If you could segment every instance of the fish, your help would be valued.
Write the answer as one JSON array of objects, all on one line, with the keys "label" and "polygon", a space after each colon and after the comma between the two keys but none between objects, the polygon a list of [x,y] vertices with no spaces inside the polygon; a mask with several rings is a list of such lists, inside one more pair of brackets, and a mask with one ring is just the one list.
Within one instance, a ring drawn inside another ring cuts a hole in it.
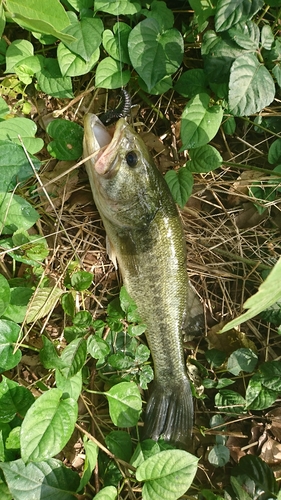
[{"label": "fish", "polygon": [[103,222],[110,248],[111,259],[117,261],[125,288],[136,304],[141,319],[147,328],[145,334],[151,353],[154,369],[154,379],[145,412],[143,439],[150,438],[156,441],[160,438],[182,448],[190,446],[193,423],[193,399],[189,379],[187,375],[182,339],[183,331],[200,329],[202,325],[202,306],[189,281],[186,268],[187,262],[186,244],[180,215],[164,177],[156,167],[150,154],[142,139],[124,118],[120,118],[112,129],[107,129],[95,114],[87,114],[84,118],[84,133],[83,152],[94,201]]}]

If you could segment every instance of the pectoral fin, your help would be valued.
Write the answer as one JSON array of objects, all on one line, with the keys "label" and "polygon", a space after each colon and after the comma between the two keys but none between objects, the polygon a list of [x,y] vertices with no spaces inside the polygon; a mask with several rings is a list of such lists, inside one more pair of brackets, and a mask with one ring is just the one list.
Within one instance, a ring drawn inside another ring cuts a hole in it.
[{"label": "pectoral fin", "polygon": [[118,269],[118,266],[116,253],[113,246],[110,241],[107,235],[106,238],[106,248],[107,254],[109,258],[113,263],[116,270]]}]

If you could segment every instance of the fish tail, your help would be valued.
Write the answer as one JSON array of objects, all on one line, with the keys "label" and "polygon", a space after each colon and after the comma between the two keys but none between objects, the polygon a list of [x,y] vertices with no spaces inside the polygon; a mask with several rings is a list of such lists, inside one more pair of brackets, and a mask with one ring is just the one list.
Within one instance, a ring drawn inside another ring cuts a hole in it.
[{"label": "fish tail", "polygon": [[193,424],[193,403],[190,382],[186,376],[181,382],[173,385],[168,386],[155,381],[153,385],[152,392],[149,398],[146,410],[144,429],[144,439],[150,438],[157,441],[160,437],[180,447],[185,448],[190,447],[191,441],[191,436]]}]

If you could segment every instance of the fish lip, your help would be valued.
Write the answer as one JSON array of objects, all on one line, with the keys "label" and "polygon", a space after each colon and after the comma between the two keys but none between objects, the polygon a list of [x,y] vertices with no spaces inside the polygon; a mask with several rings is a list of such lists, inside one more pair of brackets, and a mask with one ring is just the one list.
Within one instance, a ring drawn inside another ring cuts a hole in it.
[{"label": "fish lip", "polygon": [[[114,128],[106,128],[96,115],[90,114],[86,114],[84,121],[84,142],[86,146],[86,150],[90,156],[92,152],[91,164],[92,163],[97,174],[109,177],[116,168],[117,159],[116,156],[116,149],[122,137],[124,129],[127,125],[126,121],[122,117],[118,120]],[[111,142],[101,147],[100,146],[95,133],[95,126],[103,129],[108,134],[112,136]]]}]

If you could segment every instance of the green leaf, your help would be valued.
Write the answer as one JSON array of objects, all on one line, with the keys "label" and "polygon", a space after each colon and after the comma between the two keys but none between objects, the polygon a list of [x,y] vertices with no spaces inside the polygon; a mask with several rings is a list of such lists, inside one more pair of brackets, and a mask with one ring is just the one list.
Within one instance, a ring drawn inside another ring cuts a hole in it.
[{"label": "green leaf", "polygon": [[55,287],[54,288],[50,287],[43,288],[38,288],[34,293],[30,300],[26,317],[26,322],[29,323],[36,321],[41,318],[47,315],[55,306],[57,302],[63,291]]},{"label": "green leaf", "polygon": [[59,389],[51,389],[40,396],[31,407],[26,414],[22,424],[20,437],[21,445],[21,454],[24,462],[33,461],[41,461],[52,457],[61,451],[70,438],[73,432],[78,413],[78,409],[76,401],[70,398],[64,398]]},{"label": "green leaf", "polygon": [[[22,147],[13,142],[9,142],[6,140],[0,140],[0,190],[5,192],[13,189],[17,186],[19,182],[23,182],[33,176],[34,172]],[[31,156],[31,160],[36,171],[40,170],[41,163],[35,156]],[[1,123],[2,126],[2,123],[6,124],[6,121]]]},{"label": "green leaf", "polygon": [[217,6],[215,17],[215,25],[216,31],[223,31],[227,30],[239,22],[244,22],[250,19],[262,8],[263,4],[263,0],[219,0]]},{"label": "green leaf", "polygon": [[[4,31],[6,23],[6,19],[4,11],[3,4],[1,4],[0,7],[0,36],[1,38]],[[7,500],[5,499],[3,498],[3,500]],[[0,493],[1,495],[1,490]]]},{"label": "green leaf", "polygon": [[27,57],[33,56],[34,52],[34,48],[31,42],[27,40],[17,39],[12,42],[8,47],[6,53],[6,68],[5,73],[13,73],[15,70],[15,66]]},{"label": "green leaf", "polygon": [[57,388],[64,394],[66,394],[71,398],[77,401],[79,397],[82,390],[82,371],[77,372],[73,377],[69,378],[65,378],[59,370],[56,370],[55,374],[56,384]]},{"label": "green leaf", "polygon": [[183,111],[181,125],[181,137],[183,145],[181,150],[196,148],[203,146],[213,139],[220,127],[223,115],[223,108],[219,105],[210,106],[210,95],[202,93],[193,97],[188,103]]},{"label": "green leaf", "polygon": [[63,466],[59,460],[51,459],[45,461],[34,463],[24,464],[23,460],[19,459],[8,463],[0,463],[0,467],[3,471],[6,480],[14,500],[48,500],[52,497],[52,500],[76,500],[77,496],[75,493],[79,484],[79,474],[67,467]]},{"label": "green leaf", "polygon": [[11,234],[15,232],[19,228],[28,230],[32,227],[39,218],[39,215],[33,207],[26,200],[19,196],[9,193],[0,192],[0,234]]},{"label": "green leaf", "polygon": [[268,152],[268,162],[271,164],[281,163],[281,139],[276,139],[270,146]]},{"label": "green leaf", "polygon": [[264,498],[271,499],[275,497],[279,489],[278,484],[274,476],[273,471],[266,462],[259,457],[251,455],[246,455],[240,459],[239,464],[235,466],[232,471],[232,476],[235,477],[244,490],[248,491],[252,495],[248,498]]},{"label": "green leaf", "polygon": [[110,56],[114,59],[122,62],[126,64],[130,64],[130,60],[128,50],[128,41],[129,35],[132,29],[130,26],[122,22],[118,22],[113,27],[113,32],[108,29],[104,30],[102,39],[104,48]]},{"label": "green leaf", "polygon": [[251,373],[254,369],[258,361],[258,356],[250,349],[244,348],[240,348],[231,354],[228,359],[227,366],[227,370],[234,375],[238,376],[241,371],[243,371],[247,373]]},{"label": "green leaf", "polygon": [[23,417],[34,402],[34,396],[29,390],[13,381],[10,380],[2,375],[2,381],[0,384],[0,422],[3,423],[7,422],[11,422],[17,414],[22,417]]},{"label": "green leaf", "polygon": [[270,50],[271,49],[274,42],[274,36],[270,25],[265,25],[262,27],[261,34],[261,43],[262,47],[266,50]]},{"label": "green leaf", "polygon": [[6,118],[6,117],[9,113],[10,109],[8,105],[7,105],[5,100],[0,95],[0,118],[1,120]]},{"label": "green leaf", "polygon": [[26,58],[25,58],[15,65],[14,70],[19,79],[26,85],[29,85],[33,80],[34,74],[40,70],[40,61],[39,57],[35,56],[30,56]]},{"label": "green leaf", "polygon": [[160,27],[161,31],[167,30],[173,27],[174,23],[174,16],[172,10],[167,7],[166,2],[157,0],[153,0],[150,6],[150,10],[143,9],[141,13],[148,18],[152,18],[156,19]]},{"label": "green leaf", "polygon": [[33,293],[33,289],[26,287],[16,287],[11,289],[11,298],[10,303],[7,308],[5,312],[5,318],[10,320],[16,323],[22,323],[25,318],[29,301]]},{"label": "green leaf", "polygon": [[262,410],[270,407],[276,400],[280,391],[276,391],[266,388],[262,383],[262,379],[259,374],[252,376],[248,384],[245,397],[246,399],[246,405],[248,409],[255,410]]},{"label": "green leaf", "polygon": [[48,58],[44,58],[40,56],[41,69],[36,75],[39,85],[42,91],[51,96],[59,98],[73,98],[72,85],[71,78],[67,76],[62,76],[57,59]]},{"label": "green leaf", "polygon": [[58,61],[61,72],[63,77],[73,77],[83,75],[89,73],[98,61],[100,57],[100,50],[98,49],[93,52],[88,62],[86,62],[80,57],[72,52],[61,42],[58,47],[57,52]]},{"label": "green leaf", "polygon": [[110,57],[107,57],[98,64],[96,71],[95,79],[95,83],[96,87],[99,87],[111,89],[115,89],[127,84],[130,80],[131,74],[129,70],[125,70],[123,71],[120,67],[120,63],[116,61]]},{"label": "green leaf", "polygon": [[196,21],[198,22],[198,26],[199,32],[202,32],[205,27],[206,27],[205,23],[207,19],[215,13],[215,4],[209,0],[200,0],[198,3],[198,0],[189,0],[189,3],[191,7],[194,11],[196,16]]},{"label": "green leaf", "polygon": [[103,488],[95,495],[95,500],[116,500],[117,496],[118,493],[116,488],[113,486],[107,486]]},{"label": "green leaf", "polygon": [[105,393],[109,403],[109,411],[113,424],[119,427],[131,427],[137,424],[141,412],[142,404],[140,393],[135,383],[131,382],[122,382],[112,387],[110,390]]},{"label": "green leaf", "polygon": [[83,291],[87,289],[91,286],[93,278],[93,274],[89,272],[83,271],[78,271],[71,276],[71,284],[75,290],[79,291]]},{"label": "green leaf", "polygon": [[130,436],[126,431],[115,430],[117,431],[112,431],[105,437],[105,441],[108,448],[116,457],[129,463],[132,453],[132,441]]},{"label": "green leaf", "polygon": [[77,11],[81,12],[85,9],[87,9],[91,8],[93,4],[92,1],[93,0],[68,0],[68,3]]},{"label": "green leaf", "polygon": [[120,292],[119,299],[120,297],[120,304],[122,309],[125,313],[126,317],[129,322],[139,322],[141,319],[138,313],[136,304],[135,303],[128,293],[125,287],[126,286],[122,286]]},{"label": "green leaf", "polygon": [[178,171],[172,170],[168,171],[165,175],[165,179],[169,187],[173,197],[177,204],[178,204],[182,209],[191,195],[194,181],[193,177],[190,171],[185,167],[181,167]]},{"label": "green leaf", "polygon": [[87,349],[89,354],[95,359],[99,361],[99,364],[103,364],[105,362],[105,358],[107,357],[110,352],[110,348],[106,341],[102,339],[96,335],[92,335],[88,338],[87,343]]},{"label": "green leaf", "polygon": [[61,305],[65,314],[69,315],[72,319],[74,317],[75,313],[75,302],[73,297],[72,292],[68,292],[64,294],[63,294],[61,298]]},{"label": "green leaf", "polygon": [[47,147],[49,153],[54,157],[61,160],[75,160],[79,158],[82,154],[83,128],[77,124],[77,123],[62,119],[57,119],[52,121],[51,121],[47,127],[47,132],[54,140],[49,143]]},{"label": "green leaf", "polygon": [[[44,144],[43,140],[39,138],[35,138],[37,127],[34,121],[30,120],[26,118],[18,117],[0,122],[0,141],[6,141],[6,146],[8,140],[11,140],[17,144],[21,144],[19,139],[19,135],[20,136],[24,145],[29,153],[34,154],[41,150]],[[35,162],[38,166],[39,161],[35,158]],[[28,168],[31,170],[31,167]]]},{"label": "green leaf", "polygon": [[255,23],[251,21],[247,21],[246,23],[242,22],[237,24],[232,28],[228,30],[228,33],[238,46],[239,45],[242,49],[251,50],[258,50],[259,46],[260,32],[258,27]]},{"label": "green leaf", "polygon": [[278,361],[269,361],[271,362],[267,362],[263,363],[260,367],[261,379],[263,385],[269,389],[277,391],[281,391],[281,363]]},{"label": "green leaf", "polygon": [[226,135],[232,135],[235,133],[236,127],[236,122],[234,117],[232,116],[230,116],[226,118],[226,119],[222,124],[223,130]]},{"label": "green leaf", "polygon": [[202,173],[206,173],[216,169],[220,167],[223,161],[223,160],[219,152],[215,148],[210,145],[206,145],[199,148],[191,149],[189,151],[189,155],[192,161],[187,162],[186,167],[189,171],[193,172]]},{"label": "green leaf", "polygon": [[81,370],[85,362],[87,353],[87,344],[86,340],[82,338],[79,338],[72,341],[64,350],[61,356],[61,359],[64,363],[66,367],[61,369],[62,375],[66,378],[70,378],[74,376],[78,372]]},{"label": "green leaf", "polygon": [[180,32],[173,28],[162,32],[156,19],[150,18],[140,22],[134,27],[129,36],[128,46],[130,58],[133,66],[136,71],[141,77],[147,85],[149,91],[166,76],[174,73],[179,67],[182,61],[183,55],[183,40]]},{"label": "green leaf", "polygon": [[238,116],[247,116],[258,112],[271,103],[275,96],[275,87],[274,82],[268,70],[260,63],[255,55],[246,54],[238,57],[233,63],[231,67],[229,85],[229,94],[228,98],[229,102],[229,108],[232,114]]},{"label": "green leaf", "polygon": [[281,271],[281,257],[279,259],[265,281],[261,284],[257,293],[253,295],[244,303],[243,307],[249,310],[225,325],[221,331],[222,333],[236,327],[242,323],[252,318],[258,314],[262,311],[268,308],[277,301],[281,299],[281,283],[280,279]]},{"label": "green leaf", "polygon": [[59,369],[65,367],[66,365],[59,356],[58,352],[53,342],[48,339],[45,335],[42,335],[43,346],[44,347],[40,349],[39,357],[40,355],[40,360],[43,366],[47,369],[54,369],[52,368]]},{"label": "green leaf", "polygon": [[26,231],[22,229],[18,229],[13,234],[12,238],[7,238],[2,241],[2,248],[9,250],[8,253],[13,259],[19,262],[22,262],[28,265],[37,266],[48,256],[49,251],[47,242],[45,238],[36,234],[31,235]]},{"label": "green leaf", "polygon": [[207,92],[207,84],[208,84],[207,80],[206,75],[203,69],[192,69],[183,73],[177,81],[174,87],[176,91],[180,94],[185,97],[191,98],[198,94]]},{"label": "green leaf", "polygon": [[10,291],[10,287],[8,282],[6,278],[1,274],[0,275],[0,316],[2,316],[8,305],[10,301],[11,294]]},{"label": "green leaf", "polygon": [[141,6],[139,0],[107,0],[109,1],[101,0],[95,0],[94,8],[95,6],[95,11],[99,11],[106,12],[113,15],[118,16],[123,15],[133,15],[141,10]]},{"label": "green leaf", "polygon": [[219,410],[223,413],[230,414],[242,414],[245,409],[246,404],[245,400],[241,395],[236,392],[229,389],[223,389],[215,395],[215,404]]},{"label": "green leaf", "polygon": [[103,30],[103,24],[101,19],[97,17],[96,18],[84,17],[79,21],[75,21],[63,31],[66,33],[72,35],[75,40],[70,43],[65,43],[66,47],[72,52],[82,58],[85,62],[89,62],[91,58],[93,53],[97,51],[101,42],[101,38]]},{"label": "green leaf", "polygon": [[136,475],[136,480],[145,482],[142,493],[144,500],[175,500],[181,497],[190,486],[197,470],[198,459],[186,451],[178,450],[165,450],[147,459],[137,468]]},{"label": "green leaf", "polygon": [[215,467],[223,467],[229,462],[230,458],[230,452],[228,448],[225,445],[221,444],[216,444],[210,451],[208,455],[208,461]]},{"label": "green leaf", "polygon": [[[21,353],[20,348],[14,351],[16,343],[20,340],[21,336],[20,328],[17,324],[12,321],[0,319],[0,374],[15,367],[20,362],[21,358]],[[2,278],[1,274],[0,278]]]},{"label": "green leaf", "polygon": [[24,28],[44,34],[51,35],[65,42],[72,41],[73,37],[62,32],[69,24],[70,22],[65,10],[59,0],[40,0],[40,4],[35,0],[30,0],[27,2],[24,0],[6,0],[6,6],[14,21]]},{"label": "green leaf", "polygon": [[99,449],[97,445],[93,442],[92,441],[85,438],[84,439],[84,447],[86,456],[85,459],[84,468],[79,487],[79,491],[87,485],[91,478],[92,474],[93,471],[96,466]]}]

